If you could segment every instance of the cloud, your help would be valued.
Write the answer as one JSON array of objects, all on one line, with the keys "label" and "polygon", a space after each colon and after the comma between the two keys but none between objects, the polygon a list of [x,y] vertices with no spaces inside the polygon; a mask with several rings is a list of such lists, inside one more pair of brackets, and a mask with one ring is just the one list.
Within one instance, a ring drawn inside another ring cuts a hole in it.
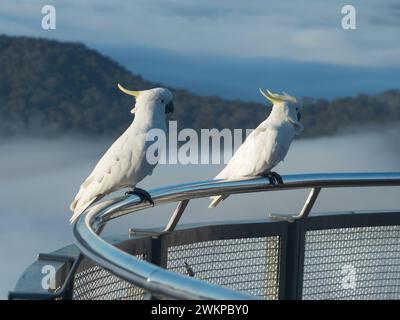
[{"label": "cloud", "polygon": [[234,0],[230,1],[159,0],[151,1],[138,0],[133,3],[120,0],[111,2],[104,0],[91,1],[65,0],[56,2],[58,22],[57,31],[44,31],[40,29],[40,9],[43,2],[36,0],[3,0],[0,9],[5,19],[0,20],[0,29],[8,33],[41,36],[65,40],[82,41],[90,45],[133,45],[178,52],[189,55],[196,53],[233,57],[244,57],[285,58],[300,61],[310,61],[345,65],[400,66],[399,56],[400,44],[397,40],[398,32],[398,18],[398,7],[394,0],[380,1],[352,1],[357,10],[358,30],[344,31],[341,27],[341,13],[342,1],[323,2],[315,0],[293,1],[289,0],[277,2],[256,0],[251,2]]},{"label": "cloud", "polygon": [[184,1],[169,0],[165,1],[156,1],[152,2],[154,8],[165,14],[188,19],[191,20],[194,18],[205,19],[223,18],[228,16],[232,17],[232,16],[236,17],[265,15],[264,14],[265,1],[253,0],[251,5],[244,5],[242,1],[237,1],[235,0],[227,2],[221,1],[217,2],[209,1],[198,1],[192,0]]},{"label": "cloud", "polygon": [[200,95],[218,95],[225,98],[265,102],[256,88],[266,86],[278,91],[285,90],[296,96],[305,96],[330,99],[340,96],[353,96],[361,93],[368,94],[376,94],[391,88],[395,88],[400,81],[400,68],[387,67],[383,68],[356,66],[346,66],[322,63],[306,62],[301,62],[289,59],[263,58],[224,57],[198,53],[191,56],[162,50],[129,46],[114,46],[100,47],[95,48],[122,64],[133,72],[141,74],[144,78],[176,88],[185,88]]},{"label": "cloud", "polygon": [[[378,7],[376,8],[378,13],[372,13],[369,19],[369,22],[374,25],[386,27],[397,27],[397,29],[400,25],[400,5],[397,3],[392,3],[388,5],[386,6],[388,7],[381,8],[383,7]],[[383,13],[382,11],[383,8]]]}]

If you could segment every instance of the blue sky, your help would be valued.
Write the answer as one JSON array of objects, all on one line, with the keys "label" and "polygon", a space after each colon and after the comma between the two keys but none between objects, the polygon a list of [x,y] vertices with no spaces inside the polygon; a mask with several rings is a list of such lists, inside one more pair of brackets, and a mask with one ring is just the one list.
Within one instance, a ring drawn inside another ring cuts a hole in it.
[{"label": "blue sky", "polygon": [[[80,41],[114,58],[131,70],[151,80],[189,89],[202,94],[220,95],[224,97],[251,100],[259,99],[257,92],[259,86],[286,91],[294,95],[331,98],[336,96],[355,95],[362,92],[371,94],[391,88],[398,88],[400,81],[400,5],[397,0],[341,1],[290,0],[273,2],[264,0],[240,1],[183,0],[89,1],[66,0],[50,1],[24,0],[2,0],[0,4],[0,32],[11,35],[30,35],[69,41]],[[41,7],[46,4],[55,5],[57,12],[57,29],[48,31],[41,30]],[[356,8],[357,30],[343,30],[341,26],[341,7],[346,4],[352,4]]]}]

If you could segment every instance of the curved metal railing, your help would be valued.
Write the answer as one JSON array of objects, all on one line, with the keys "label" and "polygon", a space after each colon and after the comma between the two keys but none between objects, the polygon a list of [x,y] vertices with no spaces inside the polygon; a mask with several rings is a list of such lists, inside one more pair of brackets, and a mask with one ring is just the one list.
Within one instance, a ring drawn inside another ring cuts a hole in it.
[{"label": "curved metal railing", "polygon": [[[76,243],[83,254],[116,275],[138,286],[160,295],[180,299],[251,299],[255,297],[172,272],[147,262],[140,260],[108,243],[99,236],[101,231],[108,221],[149,207],[149,204],[141,203],[139,198],[134,195],[125,197],[121,197],[99,203],[88,209],[86,215],[82,215],[74,226],[74,235]],[[180,201],[168,224],[165,228],[164,232],[172,231],[178,223],[188,203],[192,199],[224,194],[234,194],[269,191],[303,189],[311,188],[311,192],[298,216],[276,216],[275,218],[290,220],[304,218],[309,214],[322,188],[400,186],[400,172],[388,172],[386,173],[363,173],[299,174],[282,176],[284,184],[272,185],[267,178],[252,178],[233,181],[215,180],[183,184],[151,190],[150,193],[156,205]]]}]

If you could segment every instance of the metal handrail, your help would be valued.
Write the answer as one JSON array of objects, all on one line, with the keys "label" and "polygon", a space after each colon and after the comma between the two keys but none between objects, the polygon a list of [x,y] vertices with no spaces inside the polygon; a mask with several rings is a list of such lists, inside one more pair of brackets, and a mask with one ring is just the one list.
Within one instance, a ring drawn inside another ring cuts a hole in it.
[{"label": "metal handrail", "polygon": [[[139,197],[131,195],[102,202],[93,206],[87,210],[86,216],[82,215],[74,226],[74,236],[77,245],[84,255],[120,277],[157,294],[179,299],[248,299],[254,297],[192,278],[175,273],[136,258],[106,242],[98,235],[109,220],[150,207],[149,203],[141,203]],[[282,176],[283,184],[275,185],[271,184],[267,178],[252,178],[232,181],[220,180],[205,181],[172,186],[151,190],[150,193],[156,205],[172,202],[183,201],[172,216],[179,219],[190,199],[226,194],[233,194],[268,191],[289,190],[311,188],[312,192],[308,198],[305,206],[302,211],[309,213],[319,193],[322,188],[360,187],[387,186],[400,186],[400,172],[388,172],[386,173],[327,173],[286,175]],[[178,221],[170,221],[169,225],[176,225]]]}]

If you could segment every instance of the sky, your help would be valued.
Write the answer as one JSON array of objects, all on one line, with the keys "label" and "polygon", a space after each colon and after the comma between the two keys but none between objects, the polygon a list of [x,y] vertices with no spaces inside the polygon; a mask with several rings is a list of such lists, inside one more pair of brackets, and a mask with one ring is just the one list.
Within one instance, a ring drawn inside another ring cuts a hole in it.
[{"label": "sky", "polygon": [[[67,41],[79,41],[113,58],[134,72],[142,75],[146,78],[170,86],[186,88],[198,93],[250,100],[258,100],[257,88],[267,86],[277,91],[286,91],[294,95],[331,98],[362,93],[372,94],[392,88],[398,88],[400,81],[400,42],[399,38],[400,4],[395,0],[351,1],[356,10],[356,30],[346,30],[342,28],[342,6],[349,3],[335,0],[325,1],[306,0],[258,1],[164,0],[108,1],[102,0],[90,1],[64,0],[54,1],[22,0],[2,0],[0,4],[0,33],[11,35],[22,35],[37,36]],[[55,30],[41,30],[41,7],[46,4],[55,5],[57,22]]]}]

